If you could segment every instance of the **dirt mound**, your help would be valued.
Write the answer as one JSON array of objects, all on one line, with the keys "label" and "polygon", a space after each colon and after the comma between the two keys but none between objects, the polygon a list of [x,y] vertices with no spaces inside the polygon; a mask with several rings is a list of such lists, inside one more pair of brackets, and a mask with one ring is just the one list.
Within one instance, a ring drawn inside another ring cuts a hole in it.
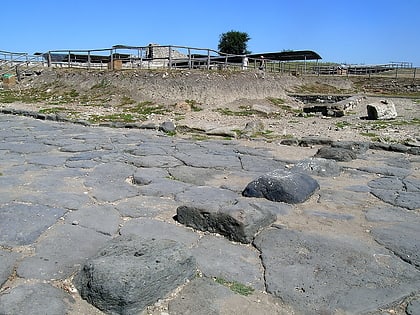
[{"label": "dirt mound", "polygon": [[[295,76],[277,73],[266,73],[263,78],[259,72],[251,71],[163,70],[91,71],[79,69],[47,69],[38,76],[26,78],[11,91],[3,91],[0,100],[2,106],[59,114],[75,120],[86,120],[94,124],[108,122],[145,123],[158,125],[165,121],[171,121],[181,128],[177,130],[200,131],[208,135],[216,135],[233,137],[264,138],[269,141],[293,137],[316,136],[330,137],[337,140],[362,140],[392,142],[416,142],[419,137],[418,128],[419,124],[418,107],[420,95],[420,87],[419,80],[407,79],[346,77],[348,76]],[[364,95],[366,99],[340,117],[330,118],[318,113],[304,113],[303,108],[305,104],[293,95],[297,94],[328,95]],[[367,114],[365,105],[376,100],[380,91],[380,99],[386,97],[392,99],[396,106],[399,117],[395,121],[375,122],[362,120]]]}]

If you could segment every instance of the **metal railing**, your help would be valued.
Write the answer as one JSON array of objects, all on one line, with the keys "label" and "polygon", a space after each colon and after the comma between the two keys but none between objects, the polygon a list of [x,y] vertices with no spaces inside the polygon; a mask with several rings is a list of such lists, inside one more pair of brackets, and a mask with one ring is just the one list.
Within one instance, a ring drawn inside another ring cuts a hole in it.
[{"label": "metal railing", "polygon": [[4,75],[15,75],[19,80],[26,75],[30,75],[40,70],[45,66],[44,61],[42,57],[37,55],[31,55],[27,53],[20,53],[4,51],[0,50],[0,79]]}]

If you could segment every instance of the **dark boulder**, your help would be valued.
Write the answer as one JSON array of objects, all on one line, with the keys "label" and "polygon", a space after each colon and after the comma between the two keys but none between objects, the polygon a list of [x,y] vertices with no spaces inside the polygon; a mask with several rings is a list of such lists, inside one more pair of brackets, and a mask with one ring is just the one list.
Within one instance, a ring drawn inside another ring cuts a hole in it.
[{"label": "dark boulder", "polygon": [[320,158],[328,159],[332,159],[337,161],[348,162],[357,158],[357,157],[356,153],[349,149],[334,147],[323,147],[319,149],[315,155],[315,157]]},{"label": "dark boulder", "polygon": [[275,171],[261,176],[249,183],[242,193],[243,196],[248,197],[265,198],[272,201],[283,202],[294,204],[301,203],[307,200],[315,191],[319,189],[319,185],[317,181],[308,175],[303,173],[294,172],[279,170],[275,170]]},{"label": "dark boulder", "polygon": [[145,239],[132,235],[127,235],[113,239],[99,251],[97,255],[89,259],[75,278],[74,283],[83,298],[106,313],[113,314],[136,314],[142,311],[149,305],[154,303],[182,284],[188,279],[192,279],[196,271],[195,259],[178,243],[172,240],[165,240]]},{"label": "dark boulder", "polygon": [[216,205],[214,203],[204,204],[195,202],[180,206],[177,210],[177,220],[181,223],[199,230],[212,232],[221,234],[231,240],[246,243],[250,243],[258,231],[276,221],[276,215],[269,206],[256,202],[249,202],[241,199],[232,201],[232,204]]}]

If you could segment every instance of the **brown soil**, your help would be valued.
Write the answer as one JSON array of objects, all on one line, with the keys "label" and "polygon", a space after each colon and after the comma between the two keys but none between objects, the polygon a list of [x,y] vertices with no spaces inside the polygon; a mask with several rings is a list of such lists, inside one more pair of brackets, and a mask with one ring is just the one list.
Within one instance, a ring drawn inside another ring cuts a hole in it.
[{"label": "brown soil", "polygon": [[[165,121],[173,121],[179,128],[178,135],[189,137],[191,133],[181,134],[181,130],[205,131],[223,129],[227,135],[270,140],[309,136],[320,136],[340,140],[382,141],[387,142],[417,142],[419,138],[419,118],[420,80],[407,79],[351,77],[340,76],[328,77],[307,76],[303,77],[268,73],[262,78],[261,73],[250,71],[213,71],[191,70],[175,71],[155,70],[123,71],[117,72],[57,69],[44,71],[42,75],[26,78],[13,89],[13,93],[20,93],[21,97],[10,103],[0,103],[0,107],[9,107],[50,113],[55,112],[73,119],[83,119],[98,123],[109,121],[119,121],[160,124]],[[338,118],[324,117],[320,115],[301,115],[303,104],[289,95],[293,94],[350,95],[360,94],[366,97],[357,107],[346,112],[345,116]],[[396,120],[378,122],[361,119],[367,115],[366,104],[382,99],[393,100],[399,116]],[[254,127],[251,133],[243,132],[247,123],[253,123]]]}]

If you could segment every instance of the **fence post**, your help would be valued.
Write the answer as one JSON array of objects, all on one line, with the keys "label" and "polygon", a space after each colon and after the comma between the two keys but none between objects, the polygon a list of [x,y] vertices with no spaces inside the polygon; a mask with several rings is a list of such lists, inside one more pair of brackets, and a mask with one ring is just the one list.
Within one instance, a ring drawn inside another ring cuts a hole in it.
[{"label": "fence post", "polygon": [[49,51],[47,55],[47,65],[49,69],[51,66],[52,60],[51,56],[51,52]]},{"label": "fence post", "polygon": [[172,67],[172,51],[171,46],[168,46],[169,52],[168,50],[169,64],[169,68],[171,71]]},{"label": "fence post", "polygon": [[188,48],[188,68],[191,69],[192,67],[191,52],[190,48]]},{"label": "fence post", "polygon": [[211,50],[207,49],[207,70],[211,69],[210,68],[210,51]]},{"label": "fence post", "polygon": [[68,55],[68,66],[70,69],[71,65],[71,54],[69,50]]},{"label": "fence post", "polygon": [[88,51],[88,70],[90,70],[91,60],[90,51]]}]

